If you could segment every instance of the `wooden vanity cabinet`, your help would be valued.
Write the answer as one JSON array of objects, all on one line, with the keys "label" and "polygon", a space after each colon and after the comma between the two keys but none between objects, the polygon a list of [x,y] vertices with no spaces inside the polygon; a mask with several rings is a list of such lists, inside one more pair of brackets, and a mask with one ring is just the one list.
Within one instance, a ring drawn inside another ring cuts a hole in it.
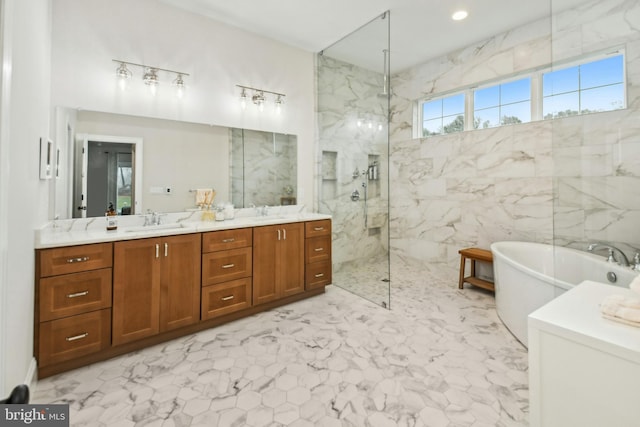
[{"label": "wooden vanity cabinet", "polygon": [[319,220],[317,221],[310,221],[305,223],[305,289],[312,289],[326,286],[332,282],[332,258],[331,251],[332,247],[331,232],[331,220]]},{"label": "wooden vanity cabinet", "polygon": [[253,239],[253,304],[258,305],[296,294],[304,291],[304,223],[289,223],[269,226],[255,227]]},{"label": "wooden vanity cabinet", "polygon": [[41,367],[45,367],[97,352],[109,347],[111,330],[111,313],[112,243],[102,243],[40,250],[36,254],[36,295],[34,339],[34,353]]},{"label": "wooden vanity cabinet", "polygon": [[199,322],[200,273],[200,234],[187,234],[167,237],[115,242],[114,247],[113,309],[112,345],[119,345],[154,335],[159,333]]},{"label": "wooden vanity cabinet", "polygon": [[253,233],[252,228],[244,228],[204,233],[202,239],[202,279],[201,302],[201,316],[202,320],[210,319],[235,312],[252,306],[251,296],[252,280],[252,252]]},{"label": "wooden vanity cabinet", "polygon": [[38,376],[42,378],[222,324],[243,317],[322,293],[326,284],[331,284],[331,220],[321,220],[148,238],[36,250],[34,354],[38,362]]}]

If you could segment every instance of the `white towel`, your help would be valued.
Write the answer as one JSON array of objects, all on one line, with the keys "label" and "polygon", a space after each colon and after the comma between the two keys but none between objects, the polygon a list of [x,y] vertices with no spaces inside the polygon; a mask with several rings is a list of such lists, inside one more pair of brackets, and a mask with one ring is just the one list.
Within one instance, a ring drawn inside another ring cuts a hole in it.
[{"label": "white towel", "polygon": [[630,289],[636,293],[640,295],[640,275],[637,275],[632,281],[629,286]]},{"label": "white towel", "polygon": [[608,319],[634,326],[640,327],[640,300],[633,298],[628,298],[621,295],[608,295],[603,301],[600,306],[603,317]]},{"label": "white towel", "polygon": [[214,195],[213,189],[209,188],[199,188],[201,189],[196,189],[196,205],[199,206],[204,206],[209,205],[212,203],[213,197],[213,193]]}]

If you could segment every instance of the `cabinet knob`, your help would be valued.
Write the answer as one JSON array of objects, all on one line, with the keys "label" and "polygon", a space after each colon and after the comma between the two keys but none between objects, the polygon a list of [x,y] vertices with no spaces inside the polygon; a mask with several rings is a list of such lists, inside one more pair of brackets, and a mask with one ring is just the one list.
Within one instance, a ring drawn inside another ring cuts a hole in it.
[{"label": "cabinet knob", "polygon": [[319,273],[314,275],[316,276],[314,277],[319,278],[324,276],[324,273]]},{"label": "cabinet knob", "polygon": [[236,265],[232,263],[231,264],[227,264],[222,266],[223,269],[233,268]]},{"label": "cabinet knob", "polygon": [[235,238],[226,238],[228,239],[223,239],[222,242],[225,243],[230,243],[235,241]]},{"label": "cabinet knob", "polygon": [[316,252],[320,252],[324,250],[322,247],[320,248],[315,248],[314,251]]},{"label": "cabinet knob", "polygon": [[324,227],[314,227],[314,231],[323,231],[324,229]]},{"label": "cabinet knob", "polygon": [[232,295],[229,296],[223,297],[220,299],[223,301],[225,301],[231,300],[235,297]]}]

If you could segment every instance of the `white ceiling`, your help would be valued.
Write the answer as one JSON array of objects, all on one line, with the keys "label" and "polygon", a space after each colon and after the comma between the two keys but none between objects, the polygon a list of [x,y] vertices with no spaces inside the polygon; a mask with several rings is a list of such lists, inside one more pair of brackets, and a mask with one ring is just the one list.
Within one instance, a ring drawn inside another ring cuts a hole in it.
[{"label": "white ceiling", "polygon": [[[527,23],[550,15],[551,9],[555,12],[575,6],[587,0],[159,0],[164,3],[206,16],[218,21],[312,52],[318,52],[327,48],[385,12],[390,10],[391,28],[390,39],[392,71],[398,71]],[[383,33],[378,29],[349,44],[353,63],[373,69],[381,68],[383,61],[382,50],[385,40],[374,34]],[[465,21],[456,22],[451,19],[452,12],[461,8],[465,9],[470,13]],[[344,58],[346,54],[342,46],[335,56]],[[369,43],[375,45],[375,49],[365,52]]]}]

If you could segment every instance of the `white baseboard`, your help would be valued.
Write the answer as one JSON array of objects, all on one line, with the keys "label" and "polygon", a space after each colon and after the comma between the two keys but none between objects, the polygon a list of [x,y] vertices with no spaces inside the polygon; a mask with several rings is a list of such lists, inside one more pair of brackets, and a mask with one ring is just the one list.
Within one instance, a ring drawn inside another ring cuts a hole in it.
[{"label": "white baseboard", "polygon": [[24,384],[26,384],[29,388],[31,392],[33,392],[35,388],[37,381],[37,364],[36,360],[33,356],[32,358],[25,379]]}]

